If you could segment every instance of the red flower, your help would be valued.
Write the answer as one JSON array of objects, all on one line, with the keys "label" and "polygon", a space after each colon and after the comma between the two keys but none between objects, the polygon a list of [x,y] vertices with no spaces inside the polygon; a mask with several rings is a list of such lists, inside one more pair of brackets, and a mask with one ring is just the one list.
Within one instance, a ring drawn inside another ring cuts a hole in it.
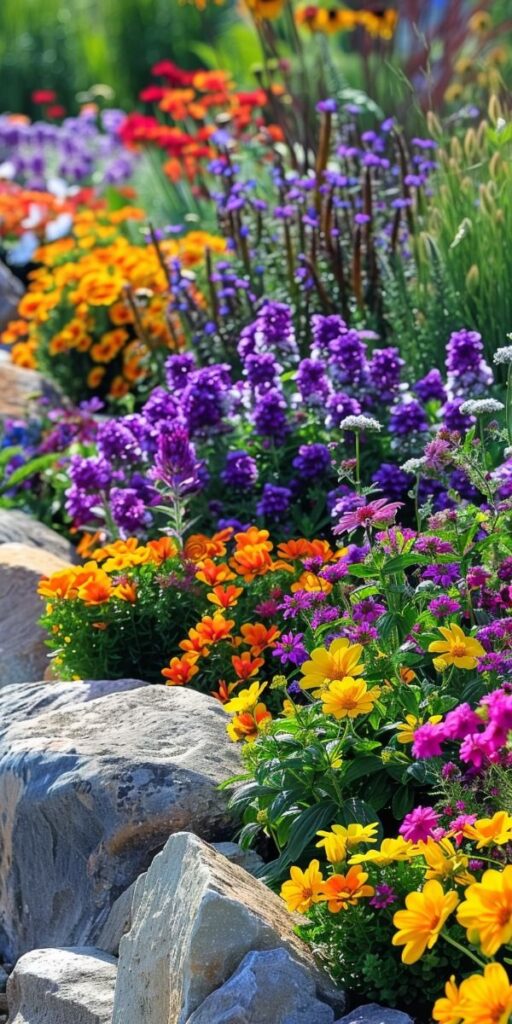
[{"label": "red flower", "polygon": [[40,89],[33,91],[31,97],[33,102],[37,104],[45,104],[54,102],[56,99],[56,95],[55,91],[51,90]]},{"label": "red flower", "polygon": [[156,76],[161,76],[167,79],[171,85],[181,86],[191,84],[195,74],[196,73],[183,70],[170,60],[164,60],[155,64],[151,69],[151,73]]},{"label": "red flower", "polygon": [[59,118],[63,117],[66,113],[65,109],[62,105],[58,104],[54,104],[47,107],[46,111],[46,115],[51,118]]},{"label": "red flower", "polygon": [[167,90],[164,87],[155,85],[149,85],[140,92],[139,99],[144,102],[159,102],[163,97]]}]

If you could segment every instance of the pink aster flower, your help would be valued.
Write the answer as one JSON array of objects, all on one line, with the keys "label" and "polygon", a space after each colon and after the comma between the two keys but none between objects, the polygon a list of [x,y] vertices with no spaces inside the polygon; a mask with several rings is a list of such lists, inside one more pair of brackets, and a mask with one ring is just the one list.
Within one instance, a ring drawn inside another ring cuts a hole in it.
[{"label": "pink aster flower", "polygon": [[439,727],[442,723],[438,725],[427,722],[415,731],[412,752],[414,757],[419,759],[435,757],[440,755],[444,736],[443,729]]},{"label": "pink aster flower", "polygon": [[419,806],[406,815],[399,829],[399,833],[407,840],[414,842],[425,841],[431,836],[438,823],[439,816],[432,807],[423,806]]},{"label": "pink aster flower", "polygon": [[393,520],[399,508],[403,506],[403,502],[394,502],[388,503],[385,498],[375,500],[343,514],[338,524],[333,530],[333,534],[339,534],[346,531],[351,532],[360,527],[369,528],[384,528]]},{"label": "pink aster flower", "polygon": [[453,831],[455,841],[457,846],[461,845],[464,837],[463,831],[466,825],[473,825],[477,818],[477,816],[473,814],[460,814],[449,823],[450,831]]}]

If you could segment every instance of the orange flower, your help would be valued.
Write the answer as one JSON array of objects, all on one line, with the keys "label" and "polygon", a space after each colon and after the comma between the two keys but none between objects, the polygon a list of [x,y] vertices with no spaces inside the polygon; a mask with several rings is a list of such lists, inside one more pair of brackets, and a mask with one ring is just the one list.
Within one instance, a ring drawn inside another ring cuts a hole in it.
[{"label": "orange flower", "polygon": [[207,557],[201,560],[199,569],[196,573],[196,579],[206,584],[211,587],[215,587],[218,584],[235,578],[234,574],[226,563],[222,563],[218,566],[211,558]]},{"label": "orange flower", "polygon": [[106,603],[112,595],[113,589],[112,582],[109,576],[103,570],[98,569],[94,575],[83,583],[78,588],[78,596],[87,605],[96,605]]},{"label": "orange flower", "polygon": [[215,644],[229,636],[235,624],[234,620],[225,619],[221,612],[216,612],[213,617],[208,616],[204,616],[196,629],[197,633],[204,643],[209,644]]},{"label": "orange flower", "polygon": [[213,592],[206,595],[208,600],[219,607],[225,609],[235,606],[237,603],[238,598],[243,591],[243,588],[239,587],[231,586],[224,587],[220,586],[215,586]]},{"label": "orange flower", "polygon": [[314,572],[306,571],[301,574],[299,579],[291,585],[291,591],[295,592],[299,590],[305,590],[309,592],[314,592],[321,591],[327,594],[332,591],[332,584],[313,573]]},{"label": "orange flower", "polygon": [[37,592],[40,596],[48,598],[59,598],[63,599],[69,596],[70,589],[73,585],[75,577],[75,571],[72,567],[68,569],[59,571],[54,573],[49,577],[43,576],[39,583]]},{"label": "orange flower", "polygon": [[136,602],[137,593],[135,583],[127,582],[116,586],[113,593],[117,597],[132,604]]},{"label": "orange flower", "polygon": [[260,529],[252,525],[247,531],[236,533],[234,538],[238,549],[259,545],[264,546],[267,551],[273,550],[273,544],[269,540],[269,531]]},{"label": "orange flower", "polygon": [[259,669],[264,663],[264,658],[252,658],[251,653],[249,652],[243,652],[241,656],[233,655],[231,659],[237,678],[245,680],[250,678],[257,673]]},{"label": "orange flower", "polygon": [[276,641],[280,635],[280,631],[274,625],[268,628],[262,623],[248,624],[242,625],[240,632],[244,639],[244,642],[250,646],[250,653],[256,656],[260,655],[265,648],[274,646]]},{"label": "orange flower", "polygon": [[248,711],[235,715],[233,719],[226,727],[228,734],[232,740],[236,742],[242,740],[249,742],[254,742],[257,738],[260,732],[272,718],[271,714],[264,703],[260,701],[252,711]]},{"label": "orange flower", "polygon": [[224,704],[229,700],[234,689],[240,684],[240,680],[229,684],[228,685],[224,679],[218,680],[218,690],[211,691],[211,695],[223,704]]},{"label": "orange flower", "polygon": [[328,908],[331,912],[335,913],[357,903],[358,899],[374,895],[375,889],[371,886],[365,884],[369,875],[358,865],[353,865],[346,875],[338,874],[332,875],[324,885],[324,893],[328,900]]},{"label": "orange flower", "polygon": [[178,554],[178,547],[175,541],[169,537],[165,536],[158,539],[149,541],[147,545],[152,561],[159,565],[168,559],[173,558]]},{"label": "orange flower", "polygon": [[129,384],[121,375],[117,375],[112,382],[109,391],[109,397],[115,399],[119,399],[125,396],[129,390]]},{"label": "orange flower", "polygon": [[92,390],[96,390],[101,384],[106,372],[105,368],[98,366],[89,371],[86,380],[87,386]]},{"label": "orange flower", "polygon": [[259,544],[257,545],[246,545],[241,548],[236,550],[230,563],[237,573],[242,576],[250,583],[257,576],[265,575],[272,567],[272,561],[266,544]]},{"label": "orange flower", "polygon": [[174,656],[170,661],[169,666],[161,671],[161,674],[168,680],[167,685],[186,685],[195,674],[199,671],[195,663],[195,656],[187,654],[179,658]]},{"label": "orange flower", "polygon": [[211,549],[211,539],[202,534],[194,534],[187,538],[184,547],[184,553],[186,558],[194,562],[199,562],[215,553]]},{"label": "orange flower", "polygon": [[310,542],[303,538],[298,539],[294,539],[278,544],[278,552],[281,558],[293,560],[302,559],[311,555],[312,553],[312,547]]}]

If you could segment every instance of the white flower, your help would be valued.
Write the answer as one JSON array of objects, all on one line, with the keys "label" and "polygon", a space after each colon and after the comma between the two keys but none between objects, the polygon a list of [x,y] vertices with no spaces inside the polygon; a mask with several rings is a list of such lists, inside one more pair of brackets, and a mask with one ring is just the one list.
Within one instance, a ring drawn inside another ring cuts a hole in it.
[{"label": "white flower", "polygon": [[[508,345],[500,348],[495,352],[493,360],[495,364],[499,365],[512,363],[512,345]],[[506,335],[509,337],[511,335]]]},{"label": "white flower", "polygon": [[414,474],[418,473],[425,465],[426,461],[427,461],[425,457],[419,458],[412,458],[406,461],[401,467],[402,470],[407,473]]},{"label": "white flower", "polygon": [[490,399],[468,400],[461,404],[460,409],[461,412],[466,415],[479,415],[496,413],[502,411],[504,407],[503,403],[492,398]]},{"label": "white flower", "polygon": [[343,430],[360,431],[376,431],[378,432],[382,430],[382,424],[372,417],[361,415],[349,415],[342,420],[339,425],[339,428]]}]

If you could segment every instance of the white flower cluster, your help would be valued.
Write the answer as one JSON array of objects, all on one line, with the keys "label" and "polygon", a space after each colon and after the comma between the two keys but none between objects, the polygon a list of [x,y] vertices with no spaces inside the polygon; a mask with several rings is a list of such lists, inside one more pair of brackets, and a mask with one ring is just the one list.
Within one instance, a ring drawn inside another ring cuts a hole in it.
[{"label": "white flower cluster", "polygon": [[349,415],[342,420],[339,425],[340,429],[352,431],[374,431],[378,432],[382,430],[382,424],[372,417],[361,415]]},{"label": "white flower cluster", "polygon": [[460,407],[460,411],[465,415],[475,415],[475,416],[500,412],[504,409],[503,403],[497,400],[491,398],[491,399],[466,400]]},{"label": "white flower cluster", "polygon": [[512,345],[508,345],[510,346],[505,346],[498,349],[497,350],[494,355],[493,360],[496,365],[511,364],[512,362]]}]

